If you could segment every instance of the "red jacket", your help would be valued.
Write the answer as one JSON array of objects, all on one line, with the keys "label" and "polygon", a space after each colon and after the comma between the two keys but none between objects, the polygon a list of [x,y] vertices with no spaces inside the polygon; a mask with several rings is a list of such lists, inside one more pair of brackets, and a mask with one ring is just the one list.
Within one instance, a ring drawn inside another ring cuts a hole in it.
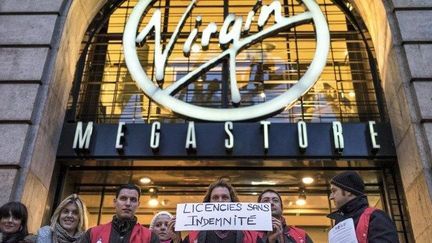
[{"label": "red jacket", "polygon": [[[90,233],[91,243],[109,243],[111,231],[112,229],[112,222],[105,224],[97,226],[91,229]],[[131,233],[131,235],[129,241],[131,243],[142,243],[140,242],[150,243],[151,241],[151,231],[137,223],[134,227]]]}]

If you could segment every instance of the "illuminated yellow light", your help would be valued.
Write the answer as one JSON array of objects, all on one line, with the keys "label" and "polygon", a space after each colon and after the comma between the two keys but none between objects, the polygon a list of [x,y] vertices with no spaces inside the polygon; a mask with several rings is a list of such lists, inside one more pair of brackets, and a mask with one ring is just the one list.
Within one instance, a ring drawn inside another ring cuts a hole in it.
[{"label": "illuminated yellow light", "polygon": [[253,181],[252,180],[251,185],[276,185],[276,182],[270,181]]},{"label": "illuminated yellow light", "polygon": [[311,177],[304,177],[303,179],[302,177],[302,182],[305,184],[312,184],[314,181],[315,180]]},{"label": "illuminated yellow light", "polygon": [[296,205],[300,206],[304,206],[306,204],[306,200],[301,198],[300,198],[296,200]]},{"label": "illuminated yellow light", "polygon": [[155,207],[159,205],[159,201],[155,198],[151,198],[148,202],[148,205],[151,207]]},{"label": "illuminated yellow light", "polygon": [[197,44],[195,44],[197,43],[193,44],[192,48],[192,52],[195,53],[197,53],[201,51],[201,47]]},{"label": "illuminated yellow light", "polygon": [[149,184],[151,181],[152,180],[148,177],[143,177],[139,179],[139,182],[142,184]]},{"label": "illuminated yellow light", "polygon": [[351,93],[350,91],[348,95],[350,95],[348,96],[352,98],[355,97],[355,92],[351,91]]}]

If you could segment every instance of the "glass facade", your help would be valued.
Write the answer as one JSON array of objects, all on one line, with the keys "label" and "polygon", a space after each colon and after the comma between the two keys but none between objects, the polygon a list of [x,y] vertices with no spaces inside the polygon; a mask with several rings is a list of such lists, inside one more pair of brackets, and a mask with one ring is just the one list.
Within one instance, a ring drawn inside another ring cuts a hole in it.
[{"label": "glass facade", "polygon": [[[135,160],[131,161],[87,161],[80,166],[70,166],[62,177],[65,178],[61,199],[73,192],[80,194],[86,203],[89,211],[89,225],[93,226],[110,221],[115,212],[113,201],[116,187],[125,183],[132,182],[142,186],[142,195],[137,215],[139,222],[145,225],[149,224],[154,214],[160,211],[167,211],[175,215],[177,203],[193,203],[202,202],[207,186],[219,178],[225,178],[235,187],[241,202],[256,202],[259,193],[267,188],[271,188],[280,192],[283,200],[283,213],[289,225],[297,226],[306,230],[315,242],[327,242],[327,233],[335,224],[325,216],[336,209],[329,199],[330,190],[329,185],[330,179],[338,173],[347,169],[359,171],[365,182],[368,199],[370,206],[382,209],[392,217],[397,226],[401,242],[408,242],[408,221],[404,206],[398,177],[387,163],[375,163],[364,161],[313,161],[305,162],[309,166],[291,161],[281,160],[250,160],[246,162],[241,160],[218,161],[213,160],[161,161],[148,161]],[[301,193],[306,195],[305,205],[297,202]],[[305,177],[311,177],[315,180],[310,184],[306,184],[301,181]],[[142,178],[149,178],[150,182],[146,184],[142,183]],[[152,199],[157,199],[156,204],[150,203]]]},{"label": "glass facade", "polygon": [[[329,0],[319,0],[318,3],[328,22],[331,38],[330,51],[325,69],[317,82],[292,108],[288,108],[269,119],[274,122],[294,122],[301,120],[312,122],[325,122],[337,120],[351,122],[381,119],[366,43],[361,35],[365,30],[355,28],[336,4]],[[180,122],[184,121],[170,111],[158,105],[146,96],[137,88],[126,67],[122,50],[122,34],[128,17],[136,3],[136,0],[128,0],[119,5],[95,35],[87,38],[89,46],[83,53],[84,71],[78,78],[76,89],[80,89],[71,98],[70,109],[74,111],[76,120],[93,121],[101,123],[115,123],[122,121],[129,123],[149,122],[153,120],[168,122]],[[263,40],[240,52],[237,57],[236,72],[237,82],[242,98],[241,106],[250,106],[270,100],[278,96],[297,83],[308,68],[315,53],[316,36],[313,23],[302,23]],[[246,19],[248,12],[254,8],[255,1],[199,1],[183,28],[168,59],[163,82],[158,83],[161,88],[166,87],[196,68],[222,52],[217,36],[212,37],[207,50],[203,50],[201,44],[201,33],[210,22],[216,23],[219,31],[227,14],[233,13]],[[199,106],[221,108],[236,108],[232,105],[228,81],[229,71],[227,61],[223,61],[188,84],[174,95],[178,99]],[[167,44],[182,15],[190,2],[179,0],[156,1],[143,18],[139,30],[147,25],[155,10],[161,9],[161,40],[163,47]],[[154,38],[152,37],[136,49],[145,72],[154,79]],[[195,26],[195,20],[199,15],[202,19],[198,36],[189,56],[183,55],[183,46],[190,32]],[[281,3],[284,16],[293,16],[307,11],[300,2],[293,0],[285,0]],[[253,20],[249,32],[241,35],[245,37],[258,32],[257,15]],[[272,16],[264,28],[274,23]],[[263,1],[264,5],[272,1]]]}]

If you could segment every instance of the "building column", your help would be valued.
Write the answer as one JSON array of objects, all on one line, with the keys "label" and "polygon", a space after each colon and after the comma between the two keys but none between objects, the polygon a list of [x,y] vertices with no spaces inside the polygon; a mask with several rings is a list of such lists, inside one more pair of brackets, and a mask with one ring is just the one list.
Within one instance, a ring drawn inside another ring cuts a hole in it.
[{"label": "building column", "polygon": [[0,155],[0,180],[2,184],[0,191],[0,205],[10,201],[22,201],[29,209],[29,231],[34,233],[41,225],[44,212],[51,210],[45,206],[49,192],[50,185],[56,158],[56,154],[68,99],[78,57],[85,31],[96,13],[106,1],[94,0],[0,0]]},{"label": "building column", "polygon": [[387,1],[365,0],[354,0],[353,2],[359,10],[369,30],[375,48],[390,120],[392,127],[400,170],[414,237],[417,242],[428,242],[432,236],[432,226],[429,222],[432,217],[432,154],[432,24],[432,2],[428,0],[397,0]]}]

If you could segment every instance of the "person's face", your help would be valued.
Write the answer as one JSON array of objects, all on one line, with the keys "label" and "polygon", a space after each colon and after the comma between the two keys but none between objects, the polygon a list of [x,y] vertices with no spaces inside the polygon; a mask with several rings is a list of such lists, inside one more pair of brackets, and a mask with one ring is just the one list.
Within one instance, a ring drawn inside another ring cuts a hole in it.
[{"label": "person's face", "polygon": [[334,206],[335,204],[336,209],[339,209],[349,201],[352,199],[352,194],[348,192],[345,191],[339,187],[332,184],[331,183],[330,190],[331,188],[331,193],[329,197],[330,200],[333,200]]},{"label": "person's face", "polygon": [[123,188],[120,192],[117,198],[114,199],[115,208],[116,210],[116,214],[119,219],[132,219],[135,215],[135,213],[139,205],[139,200],[137,191],[133,189],[129,189]]},{"label": "person's face", "polygon": [[273,192],[266,192],[262,195],[260,203],[269,203],[271,204],[272,216],[277,217],[281,217],[282,215],[282,211],[281,202],[277,194]]},{"label": "person's face", "polygon": [[0,231],[3,233],[7,234],[11,234],[15,233],[19,231],[21,226],[21,219],[13,217],[11,213],[10,212],[9,217],[2,217],[0,220]]},{"label": "person's face", "polygon": [[170,235],[168,233],[168,225],[170,218],[168,215],[161,215],[157,217],[155,221],[152,229],[155,234],[158,235],[158,236],[161,241],[165,241],[170,239]]},{"label": "person's face", "polygon": [[210,196],[210,202],[232,202],[228,188],[224,187],[217,187],[213,189]]},{"label": "person's face", "polygon": [[79,220],[79,211],[77,206],[75,202],[71,202],[68,204],[61,210],[59,220],[60,225],[69,233],[72,235],[77,231]]}]

